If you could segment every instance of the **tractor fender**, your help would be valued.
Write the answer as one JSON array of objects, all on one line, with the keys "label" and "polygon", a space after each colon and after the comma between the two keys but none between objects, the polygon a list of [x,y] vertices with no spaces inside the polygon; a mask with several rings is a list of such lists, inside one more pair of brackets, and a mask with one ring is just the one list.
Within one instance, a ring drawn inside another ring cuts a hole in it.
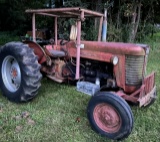
[{"label": "tractor fender", "polygon": [[38,63],[41,64],[47,61],[46,55],[44,50],[43,49],[40,45],[33,41],[25,41],[22,43],[28,44],[29,47],[33,49],[34,49],[35,56],[36,54],[38,57]]}]

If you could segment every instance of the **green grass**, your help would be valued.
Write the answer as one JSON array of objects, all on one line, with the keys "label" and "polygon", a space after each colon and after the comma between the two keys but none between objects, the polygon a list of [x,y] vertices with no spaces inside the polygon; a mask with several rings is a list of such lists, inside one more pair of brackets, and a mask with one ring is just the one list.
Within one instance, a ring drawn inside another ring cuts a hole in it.
[{"label": "green grass", "polygon": [[[28,103],[20,104],[11,103],[0,94],[0,142],[21,142],[25,141],[32,142],[92,142],[109,142],[112,141],[100,136],[93,131],[92,131],[87,119],[86,113],[86,109],[90,96],[85,95],[76,91],[75,87],[67,85],[62,84],[62,85],[56,83],[48,79],[44,78],[42,81],[42,86],[37,97],[32,101]],[[134,126],[133,130],[131,134],[128,138],[123,141],[128,142],[155,142],[160,141],[160,119],[160,101],[159,96],[155,103],[151,107],[147,108],[140,108],[135,106],[131,106],[134,116]],[[160,55],[160,41],[152,39],[147,41],[151,46],[148,65],[147,72],[156,71],[156,80],[158,96],[160,95],[160,64]],[[23,113],[26,112],[26,115]]]}]

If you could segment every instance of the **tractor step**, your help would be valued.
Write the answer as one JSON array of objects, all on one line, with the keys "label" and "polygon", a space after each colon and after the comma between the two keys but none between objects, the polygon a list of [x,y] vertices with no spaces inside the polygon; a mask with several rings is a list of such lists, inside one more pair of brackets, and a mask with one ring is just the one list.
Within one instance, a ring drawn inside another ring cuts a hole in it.
[{"label": "tractor step", "polygon": [[100,85],[95,84],[90,82],[84,81],[78,81],[77,84],[77,91],[81,92],[85,94],[87,94],[92,96],[97,93],[100,89]]}]

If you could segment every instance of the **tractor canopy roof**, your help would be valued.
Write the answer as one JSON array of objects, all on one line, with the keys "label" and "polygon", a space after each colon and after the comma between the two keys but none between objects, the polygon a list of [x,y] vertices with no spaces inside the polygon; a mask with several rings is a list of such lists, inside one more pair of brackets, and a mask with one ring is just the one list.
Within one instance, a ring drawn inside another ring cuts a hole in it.
[{"label": "tractor canopy roof", "polygon": [[26,13],[33,13],[43,15],[57,17],[79,17],[83,18],[80,16],[87,17],[103,17],[104,15],[104,14],[90,10],[82,8],[76,7],[72,7],[70,8],[61,8],[45,9],[30,9],[26,10]]},{"label": "tractor canopy roof", "polygon": [[29,13],[33,14],[32,15],[32,24],[33,40],[35,41],[36,38],[35,37],[36,24],[35,19],[36,21],[35,16],[37,15],[41,15],[53,17],[55,20],[54,26],[55,36],[55,42],[57,45],[57,33],[58,35],[57,26],[58,22],[57,21],[58,18],[76,18],[77,20],[76,30],[77,36],[76,40],[79,42],[76,44],[80,44],[81,36],[81,22],[83,22],[87,17],[91,17],[96,18],[94,17],[99,17],[100,23],[99,21],[98,36],[98,41],[101,41],[102,25],[104,17],[105,18],[104,14],[91,10],[86,9],[77,7],[71,7],[69,8],[61,8],[43,9],[28,9],[24,12]]}]

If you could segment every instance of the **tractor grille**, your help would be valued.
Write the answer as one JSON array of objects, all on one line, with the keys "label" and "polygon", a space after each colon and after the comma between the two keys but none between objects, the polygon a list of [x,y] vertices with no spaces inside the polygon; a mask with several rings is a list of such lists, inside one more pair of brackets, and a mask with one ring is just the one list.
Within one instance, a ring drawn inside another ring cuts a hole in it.
[{"label": "tractor grille", "polygon": [[127,55],[125,59],[126,61],[125,69],[126,73],[125,75],[126,79],[126,84],[129,85],[140,85],[142,82],[142,76],[143,66],[144,60],[144,56],[133,56]]}]

